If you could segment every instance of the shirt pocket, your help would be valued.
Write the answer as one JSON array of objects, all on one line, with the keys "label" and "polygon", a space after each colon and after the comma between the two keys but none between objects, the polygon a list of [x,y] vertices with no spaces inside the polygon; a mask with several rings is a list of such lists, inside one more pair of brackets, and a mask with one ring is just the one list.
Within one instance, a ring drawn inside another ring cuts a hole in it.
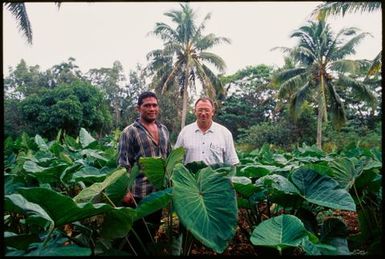
[{"label": "shirt pocket", "polygon": [[215,160],[216,163],[221,163],[225,162],[223,160],[224,148],[216,145],[210,145],[209,149],[211,153],[211,157]]}]

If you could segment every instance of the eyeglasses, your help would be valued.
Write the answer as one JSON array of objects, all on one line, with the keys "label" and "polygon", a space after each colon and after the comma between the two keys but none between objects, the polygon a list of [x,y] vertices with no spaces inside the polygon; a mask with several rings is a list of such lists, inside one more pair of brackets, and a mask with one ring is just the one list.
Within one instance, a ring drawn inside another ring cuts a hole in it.
[{"label": "eyeglasses", "polygon": [[213,111],[209,109],[199,109],[195,111],[199,114],[205,113],[209,113]]}]

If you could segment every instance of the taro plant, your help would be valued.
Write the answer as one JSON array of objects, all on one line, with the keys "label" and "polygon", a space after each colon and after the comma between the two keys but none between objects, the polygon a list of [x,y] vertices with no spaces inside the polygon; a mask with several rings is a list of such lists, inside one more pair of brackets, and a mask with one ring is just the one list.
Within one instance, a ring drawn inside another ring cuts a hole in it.
[{"label": "taro plant", "polygon": [[126,189],[127,177],[125,170],[116,168],[116,147],[99,144],[85,129],[81,129],[77,139],[59,133],[56,140],[47,142],[37,134],[33,139],[23,134],[20,141],[15,141],[14,146],[7,150],[7,156],[5,160],[14,162],[6,164],[4,177],[5,183],[4,237],[6,248],[6,255],[97,255],[102,253],[110,247],[111,240],[127,235],[130,230],[136,214],[134,209],[114,206],[124,195]]},{"label": "taro plant", "polygon": [[[358,220],[361,231],[356,235],[350,238],[353,248],[359,249],[364,243],[367,247],[368,254],[378,254],[382,250],[380,237],[382,236],[382,212],[381,208],[382,200],[382,162],[380,156],[376,155],[375,150],[361,149],[351,149],[347,156],[338,157],[334,161],[330,162],[331,171],[330,176],[337,180],[346,190],[348,190],[354,199],[357,206]],[[355,153],[355,156],[350,156]]]},{"label": "taro plant", "polygon": [[[237,223],[237,208],[235,191],[228,177],[210,167],[202,166],[194,173],[180,163],[183,158],[184,152],[183,148],[172,150],[172,152],[165,162],[162,158],[141,158],[139,164],[143,166],[144,172],[148,178],[160,191],[150,195],[139,204],[138,209],[140,211],[142,207],[151,207],[151,212],[163,207],[168,203],[168,224],[170,244],[169,245],[170,254],[178,255],[183,254],[188,255],[193,240],[187,236],[191,235],[197,240],[206,246],[221,254],[234,236]],[[175,212],[179,221],[186,230],[185,237],[183,240],[181,233],[173,234],[170,229],[172,226],[172,213]],[[171,198],[168,201],[167,195]]]},{"label": "taro plant", "polygon": [[[333,157],[325,154],[316,148],[304,146],[289,154],[279,154],[272,152],[266,145],[262,150],[250,153],[242,162],[232,180],[237,191],[240,208],[247,213],[247,218],[251,227],[250,232],[250,242],[259,247],[274,247],[281,254],[289,248],[298,249],[297,253],[316,254],[349,254],[347,239],[347,230],[345,224],[335,217],[322,219],[321,215],[326,211],[333,210],[341,210],[356,211],[356,204],[348,191],[329,175],[333,170],[327,163],[334,161]],[[334,228],[337,231],[326,231]],[[281,216],[290,214],[292,217]],[[339,227],[329,227],[333,224]]]}]

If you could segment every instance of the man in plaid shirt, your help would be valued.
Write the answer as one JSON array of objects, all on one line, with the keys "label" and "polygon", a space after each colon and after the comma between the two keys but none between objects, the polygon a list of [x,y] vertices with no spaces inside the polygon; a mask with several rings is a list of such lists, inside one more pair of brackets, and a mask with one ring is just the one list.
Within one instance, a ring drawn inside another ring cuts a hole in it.
[{"label": "man in plaid shirt", "polygon": [[[166,126],[157,121],[159,109],[157,96],[152,92],[143,92],[138,99],[137,109],[140,115],[135,121],[124,129],[121,134],[119,144],[119,152],[118,163],[130,172],[135,163],[138,163],[140,157],[161,157],[165,159],[171,151],[171,145],[169,139],[169,132]],[[150,183],[144,174],[141,171],[136,178],[132,189],[128,191],[123,199],[123,203],[128,206],[134,207],[146,196],[152,192],[156,191],[155,187]],[[134,224],[133,228],[140,237],[142,242],[146,245],[146,241],[151,241],[151,238],[148,234],[145,226],[143,220],[137,220]],[[144,220],[148,223],[154,224],[156,227],[152,229],[153,236],[159,226],[162,214],[162,210],[158,211],[145,217]],[[132,239],[132,243],[137,243],[135,239]],[[134,249],[140,248],[139,243]]]}]

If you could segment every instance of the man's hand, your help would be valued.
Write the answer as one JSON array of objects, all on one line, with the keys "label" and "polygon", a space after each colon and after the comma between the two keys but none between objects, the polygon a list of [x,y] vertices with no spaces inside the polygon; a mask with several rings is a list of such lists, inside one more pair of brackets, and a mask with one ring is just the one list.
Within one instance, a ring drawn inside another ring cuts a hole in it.
[{"label": "man's hand", "polygon": [[131,192],[129,191],[128,191],[125,196],[124,196],[122,201],[124,201],[122,202],[128,205],[134,204],[134,198]]}]

